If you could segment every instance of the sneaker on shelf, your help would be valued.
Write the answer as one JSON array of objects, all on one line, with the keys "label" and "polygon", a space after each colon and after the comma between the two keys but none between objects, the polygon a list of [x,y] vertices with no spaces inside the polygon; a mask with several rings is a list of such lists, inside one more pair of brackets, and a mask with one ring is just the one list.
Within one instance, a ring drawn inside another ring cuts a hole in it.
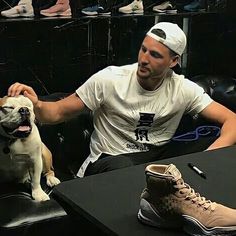
[{"label": "sneaker on shelf", "polygon": [[167,14],[176,14],[177,12],[177,10],[175,6],[171,6],[167,8],[166,11]]},{"label": "sneaker on shelf", "polygon": [[183,228],[184,231],[190,235],[197,235],[201,236],[208,235],[236,235],[236,210],[208,200],[197,193],[183,180],[180,172],[174,164],[166,165],[162,165],[152,164],[147,166],[145,170],[146,180],[146,186],[141,195],[140,208],[138,214],[138,219],[143,223],[153,226],[163,228]]},{"label": "sneaker on shelf", "polygon": [[81,12],[85,15],[91,16],[98,15],[98,10],[100,7],[100,5],[98,4],[94,5],[93,5],[82,9]]},{"label": "sneaker on shelf", "polygon": [[99,4],[95,5],[94,5],[90,7],[87,7],[81,10],[81,12],[85,15],[91,16],[100,15],[111,15],[111,11],[110,8],[106,8],[104,7]]},{"label": "sneaker on shelf", "polygon": [[20,3],[14,7],[7,10],[1,12],[1,15],[8,18],[23,17],[34,17],[34,10],[32,5],[27,3]]},{"label": "sneaker on shelf", "polygon": [[184,6],[184,10],[190,12],[205,11],[205,5],[203,0],[195,0],[191,2],[191,3]]},{"label": "sneaker on shelf", "polygon": [[41,15],[49,17],[60,16],[71,16],[71,10],[69,4],[65,4],[60,3],[56,4],[55,5],[50,7],[50,8],[42,10],[40,12]]},{"label": "sneaker on shelf", "polygon": [[107,7],[99,6],[97,12],[99,15],[111,15],[111,9]]},{"label": "sneaker on shelf", "polygon": [[68,9],[62,12],[58,13],[58,16],[71,16],[72,15],[71,10],[71,8],[68,8]]},{"label": "sneaker on shelf", "polygon": [[141,0],[134,0],[133,2],[127,5],[120,8],[119,9],[118,11],[121,13],[128,14],[140,14],[144,12],[143,7],[143,1]]},{"label": "sneaker on shelf", "polygon": [[153,7],[153,11],[155,12],[162,13],[177,13],[177,9],[172,5],[170,1],[166,1],[162,3]]}]

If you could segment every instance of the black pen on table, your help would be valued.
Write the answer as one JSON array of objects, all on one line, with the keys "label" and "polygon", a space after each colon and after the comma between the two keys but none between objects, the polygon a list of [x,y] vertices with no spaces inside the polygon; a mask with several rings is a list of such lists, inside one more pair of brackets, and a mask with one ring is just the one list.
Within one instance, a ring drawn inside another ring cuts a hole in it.
[{"label": "black pen on table", "polygon": [[206,179],[206,176],[204,172],[197,167],[191,163],[188,163],[188,165],[191,169],[195,171],[195,173],[196,173],[202,177],[202,178]]}]

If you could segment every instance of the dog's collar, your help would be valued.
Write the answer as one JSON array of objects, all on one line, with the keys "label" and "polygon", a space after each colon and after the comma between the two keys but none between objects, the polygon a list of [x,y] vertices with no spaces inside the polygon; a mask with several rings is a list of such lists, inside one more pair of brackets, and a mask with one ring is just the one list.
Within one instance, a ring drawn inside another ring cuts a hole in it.
[{"label": "dog's collar", "polygon": [[5,136],[0,136],[0,144],[4,144],[1,146],[3,146],[2,150],[4,154],[9,154],[10,152],[10,148],[8,147],[16,141],[16,139],[4,137]]}]

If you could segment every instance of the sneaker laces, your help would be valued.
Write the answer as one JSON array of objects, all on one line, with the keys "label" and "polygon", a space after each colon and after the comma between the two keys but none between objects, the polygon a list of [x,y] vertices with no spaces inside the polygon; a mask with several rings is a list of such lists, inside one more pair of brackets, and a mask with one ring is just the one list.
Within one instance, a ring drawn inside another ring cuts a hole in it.
[{"label": "sneaker laces", "polygon": [[215,203],[208,200],[204,197],[203,197],[198,193],[196,193],[194,189],[189,186],[188,184],[184,183],[183,179],[181,179],[176,182],[176,185],[173,186],[178,189],[181,194],[185,195],[185,199],[187,200],[191,200],[192,202],[197,204],[200,206],[204,207],[205,210],[209,209],[209,207],[211,211],[215,210],[216,205]]}]

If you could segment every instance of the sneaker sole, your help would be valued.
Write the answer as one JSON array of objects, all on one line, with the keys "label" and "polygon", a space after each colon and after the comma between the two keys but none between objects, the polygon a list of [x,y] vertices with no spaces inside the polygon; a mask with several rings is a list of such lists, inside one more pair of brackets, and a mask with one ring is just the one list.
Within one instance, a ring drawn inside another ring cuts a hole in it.
[{"label": "sneaker sole", "polygon": [[177,10],[167,10],[166,13],[169,14],[176,14],[177,12]]},{"label": "sneaker sole", "polygon": [[159,215],[157,213],[153,208],[149,202],[144,199],[141,199],[140,204],[140,208],[138,212],[138,218],[142,223],[159,228],[183,228],[184,231],[190,235],[195,236],[209,236],[213,235],[218,236],[231,236],[236,235],[236,226],[226,227],[218,227],[208,228],[201,224],[198,220],[193,217],[187,215],[183,215],[183,220],[182,224],[176,222],[172,222],[163,218]]},{"label": "sneaker sole", "polygon": [[30,18],[35,16],[32,14],[28,14],[22,15],[24,14],[18,14],[6,15],[3,13],[1,13],[2,16],[8,18],[24,17]]},{"label": "sneaker sole", "polygon": [[138,218],[142,223],[156,227],[161,228],[181,228],[182,226],[182,225],[176,222],[172,222],[163,218],[160,216],[158,214],[153,208],[149,202],[144,199],[141,199],[140,204],[140,208],[138,212]]},{"label": "sneaker sole", "polygon": [[177,13],[177,10],[154,10],[153,8],[153,12],[160,13],[158,14],[163,14],[168,13],[166,14],[170,13],[168,14],[173,14]]},{"label": "sneaker sole", "polygon": [[98,15],[98,12],[93,12],[81,11],[84,15],[92,16],[97,15]]},{"label": "sneaker sole", "polygon": [[41,12],[40,14],[47,17],[51,17],[60,16],[56,13],[43,13]]},{"label": "sneaker sole", "polygon": [[221,236],[225,235],[230,236],[236,235],[236,226],[226,227],[218,227],[208,228],[201,224],[198,220],[193,217],[187,215],[183,215],[183,216],[185,223],[183,227],[184,231],[189,234],[195,236],[209,236],[213,235],[217,236]]},{"label": "sneaker sole", "polygon": [[109,13],[98,13],[98,15],[110,16],[111,14],[111,12],[107,12]]},{"label": "sneaker sole", "polygon": [[184,7],[184,11],[191,12],[204,12],[207,10],[203,8],[196,9],[192,8],[191,10],[191,8],[187,9],[189,8],[185,9]]},{"label": "sneaker sole", "polygon": [[165,13],[167,11],[165,10],[157,9],[153,9],[154,12],[161,13]]},{"label": "sneaker sole", "polygon": [[119,10],[120,13],[127,14],[141,14],[145,12],[143,10],[135,11],[121,11]]},{"label": "sneaker sole", "polygon": [[42,15],[47,17],[51,17],[62,16],[66,17],[67,16],[71,16],[71,14],[56,13],[39,13]]}]

